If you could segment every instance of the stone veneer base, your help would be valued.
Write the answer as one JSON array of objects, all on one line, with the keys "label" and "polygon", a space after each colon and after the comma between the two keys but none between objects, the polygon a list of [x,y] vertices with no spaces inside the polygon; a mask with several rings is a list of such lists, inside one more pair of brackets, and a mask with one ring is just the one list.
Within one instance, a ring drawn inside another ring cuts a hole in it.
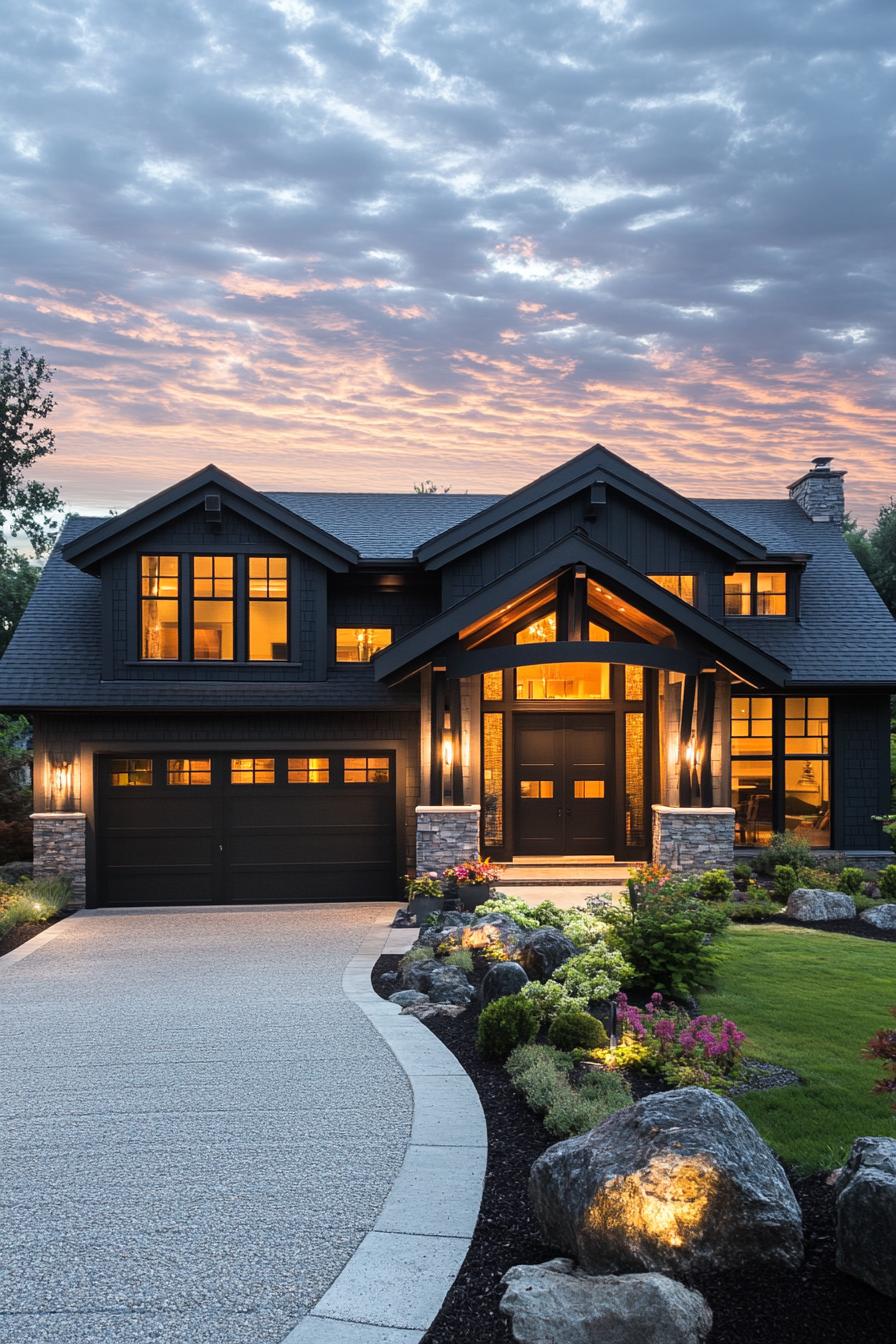
[{"label": "stone veneer base", "polygon": [[82,812],[32,814],[34,850],[34,879],[67,877],[72,883],[72,899],[69,905],[80,908],[86,904],[86,814]]},{"label": "stone veneer base", "polygon": [[422,805],[416,807],[416,870],[418,874],[434,870],[440,871],[461,861],[475,858],[480,850],[479,828],[480,824],[480,804],[462,806],[449,806]]},{"label": "stone veneer base", "polygon": [[653,804],[653,862],[667,867],[674,873],[701,873],[711,868],[732,868],[734,860],[734,809],[730,807],[704,808],[678,808]]}]

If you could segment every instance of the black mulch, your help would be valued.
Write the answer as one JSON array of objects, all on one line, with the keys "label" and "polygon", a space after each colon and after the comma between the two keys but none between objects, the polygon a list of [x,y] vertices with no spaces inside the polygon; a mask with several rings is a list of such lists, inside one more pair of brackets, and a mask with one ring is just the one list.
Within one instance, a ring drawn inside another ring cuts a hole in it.
[{"label": "black mulch", "polygon": [[[467,1258],[423,1344],[510,1344],[512,1337],[507,1319],[499,1314],[502,1274],[514,1264],[541,1263],[560,1252],[542,1242],[527,1203],[527,1184],[530,1165],[551,1142],[542,1125],[513,1091],[503,1067],[481,1060],[474,1045],[475,1010],[456,1018],[433,1017],[424,1024],[457,1056],[477,1088],[488,1126],[489,1154],[480,1215]],[[709,1344],[895,1344],[894,1303],[835,1269],[834,1192],[822,1175],[792,1181],[803,1214],[806,1243],[806,1261],[798,1271],[753,1268],[694,1280],[692,1286],[703,1292],[713,1310],[714,1322]],[[399,957],[381,957],[374,968],[372,982],[379,991],[379,975],[396,968]]]},{"label": "black mulch", "polygon": [[12,951],[66,916],[66,911],[43,922],[39,922],[19,924],[2,937],[0,937],[0,956]]},{"label": "black mulch", "polygon": [[[806,922],[779,916],[767,922],[785,925],[789,927],[813,929],[828,932],[846,934],[867,939],[896,942],[896,929],[880,929],[858,917],[850,919]],[[893,1335],[896,1336],[896,1328]]]}]

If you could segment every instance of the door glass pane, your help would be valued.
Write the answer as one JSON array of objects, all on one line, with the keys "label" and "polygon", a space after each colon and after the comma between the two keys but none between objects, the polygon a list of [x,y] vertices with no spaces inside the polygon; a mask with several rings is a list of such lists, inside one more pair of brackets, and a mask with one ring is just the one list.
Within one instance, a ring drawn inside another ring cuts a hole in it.
[{"label": "door glass pane", "polygon": [[642,666],[630,665],[625,665],[625,700],[641,700],[643,696],[644,673]]},{"label": "door glass pane", "polygon": [[113,787],[147,787],[152,785],[153,779],[153,766],[151,758],[117,758],[109,761],[109,774],[110,782]]},{"label": "door glass pane", "polygon": [[644,777],[644,716],[640,713],[626,713],[625,718],[625,810],[626,842],[628,846],[635,847],[643,845],[645,840]]},{"label": "door glass pane", "polygon": [[283,661],[287,659],[288,651],[287,618],[287,602],[258,600],[249,602],[249,658],[253,661]]},{"label": "door glass pane", "polygon": [[601,799],[605,797],[605,782],[602,780],[574,780],[574,798],[579,799]]},{"label": "door glass pane", "polygon": [[548,799],[553,798],[554,792],[553,780],[520,780],[520,797],[527,799]]},{"label": "door glass pane", "polygon": [[483,699],[493,701],[502,699],[503,691],[503,672],[499,670],[488,672],[483,674],[482,683],[482,693]]},{"label": "door glass pane", "polygon": [[233,602],[229,600],[212,600],[196,599],[193,604],[194,620],[194,658],[198,660],[228,660],[233,658]]},{"label": "door glass pane", "polygon": [[561,664],[542,664],[516,668],[516,698],[523,700],[609,699],[609,664],[565,663]]},{"label": "door glass pane", "polygon": [[725,575],[725,616],[746,616],[750,614],[751,583],[751,575],[748,571]]},{"label": "door glass pane", "polygon": [[732,792],[732,805],[735,810],[735,844],[749,846],[761,845],[769,842],[773,829],[772,794],[772,764],[770,760],[758,761],[733,759],[731,764]]},{"label": "door glass pane", "polygon": [[814,847],[829,848],[831,823],[828,761],[822,760],[789,761],[785,762],[785,825],[787,830]]},{"label": "door glass pane", "polygon": [[503,773],[504,723],[503,714],[487,713],[483,715],[483,795],[482,804],[483,844],[488,845],[501,845],[503,841]]}]

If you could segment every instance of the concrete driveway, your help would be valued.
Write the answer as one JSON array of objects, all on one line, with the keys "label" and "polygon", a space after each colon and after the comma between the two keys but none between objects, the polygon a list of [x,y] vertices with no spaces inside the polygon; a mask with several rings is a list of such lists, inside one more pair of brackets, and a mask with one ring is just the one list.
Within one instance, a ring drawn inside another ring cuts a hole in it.
[{"label": "concrete driveway", "polygon": [[28,956],[0,965],[0,1111],[4,1133],[0,1247],[0,1341],[4,1344],[278,1344],[328,1287],[375,1221],[404,1157],[413,1107],[407,1078],[371,1022],[341,991],[342,972],[382,907],[360,904],[91,912],[68,919]]}]

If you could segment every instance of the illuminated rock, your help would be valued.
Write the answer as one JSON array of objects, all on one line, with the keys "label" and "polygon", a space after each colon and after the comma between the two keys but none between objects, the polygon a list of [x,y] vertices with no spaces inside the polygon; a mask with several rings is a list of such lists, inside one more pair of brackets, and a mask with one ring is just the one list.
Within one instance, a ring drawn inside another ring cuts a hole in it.
[{"label": "illuminated rock", "polygon": [[837,1268],[859,1279],[883,1294],[896,1298],[896,1139],[861,1137],[855,1141],[849,1157],[837,1180]]},{"label": "illuminated rock", "polygon": [[786,917],[805,922],[813,922],[856,918],[856,909],[853,900],[846,893],[828,891],[823,889],[798,888],[790,894],[785,911]]},{"label": "illuminated rock", "polygon": [[654,1095],[609,1117],[595,1130],[552,1146],[532,1165],[529,1199],[546,1241],[576,1257],[583,1269],[597,1273],[659,1270],[678,1275],[762,1263],[795,1266],[803,1259],[801,1213],[781,1166],[742,1111],[733,1102],[704,1089],[691,1087]]},{"label": "illuminated rock", "polygon": [[543,927],[526,933],[516,955],[517,960],[521,963],[530,978],[544,982],[566,961],[580,951],[562,931],[551,927]]},{"label": "illuminated rock", "polygon": [[651,1344],[703,1344],[712,1326],[712,1313],[701,1295],[658,1273],[594,1277],[579,1270],[569,1259],[556,1259],[541,1265],[512,1267],[501,1281],[507,1286],[499,1308],[511,1319],[513,1338],[519,1344]]}]

